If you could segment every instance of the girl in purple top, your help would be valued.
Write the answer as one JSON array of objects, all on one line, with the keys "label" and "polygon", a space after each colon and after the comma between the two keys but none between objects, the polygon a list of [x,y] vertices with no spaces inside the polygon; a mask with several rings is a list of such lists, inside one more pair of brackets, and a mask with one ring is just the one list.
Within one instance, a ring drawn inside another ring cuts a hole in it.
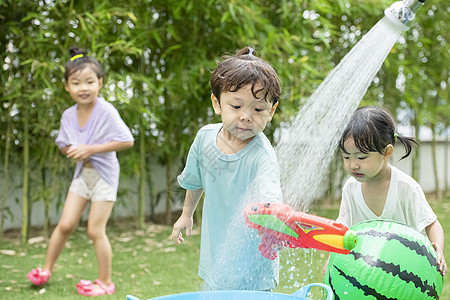
[{"label": "girl in purple top", "polygon": [[112,267],[112,251],[106,232],[106,225],[115,202],[119,179],[119,163],[115,152],[133,147],[134,140],[130,131],[121,118],[114,106],[98,96],[99,91],[103,84],[104,70],[97,60],[86,55],[86,50],[72,47],[69,51],[71,58],[65,65],[65,88],[76,104],[64,111],[56,143],[63,154],[77,162],[73,179],[64,206],[62,216],[51,237],[44,266],[30,271],[27,276],[35,285],[39,286],[47,283],[54,269],[54,265],[65,245],[66,240],[76,228],[81,217],[90,199],[92,201],[88,221],[88,233],[94,244],[99,268],[99,278],[93,282],[86,280],[81,280],[76,286],[79,294],[89,296],[97,296],[115,293],[115,286],[111,279]]}]

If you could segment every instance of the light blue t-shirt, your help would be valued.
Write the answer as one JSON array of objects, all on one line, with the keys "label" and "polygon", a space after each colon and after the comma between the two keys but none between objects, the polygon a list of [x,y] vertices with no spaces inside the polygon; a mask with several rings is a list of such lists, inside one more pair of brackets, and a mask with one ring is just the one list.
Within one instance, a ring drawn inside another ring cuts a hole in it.
[{"label": "light blue t-shirt", "polygon": [[220,151],[217,145],[217,136],[223,124],[209,124],[200,129],[190,149],[184,170],[178,177],[178,181],[181,187],[188,190],[204,189],[205,197],[203,206],[199,276],[205,280],[208,285],[215,289],[231,289],[264,290],[272,289],[278,281],[278,260],[272,261],[263,257],[258,250],[260,239],[254,229],[247,228],[244,224],[243,209],[248,204],[258,202],[281,202],[281,194],[279,170],[275,152],[266,136],[262,132],[254,137],[252,141],[236,154],[225,154]]}]

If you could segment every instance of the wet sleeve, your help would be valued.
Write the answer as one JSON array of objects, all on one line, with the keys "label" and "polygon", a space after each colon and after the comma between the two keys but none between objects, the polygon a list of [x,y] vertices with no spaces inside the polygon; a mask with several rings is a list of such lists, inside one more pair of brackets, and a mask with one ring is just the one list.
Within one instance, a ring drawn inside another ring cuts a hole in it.
[{"label": "wet sleeve", "polygon": [[279,166],[276,160],[267,158],[262,158],[259,162],[256,172],[254,181],[248,187],[246,191],[246,198],[250,198],[252,202],[260,203],[261,202],[271,202],[282,203],[282,193],[280,181],[280,175]]},{"label": "wet sleeve", "polygon": [[427,201],[424,193],[420,186],[411,189],[409,197],[406,197],[411,201],[409,206],[412,213],[411,222],[415,223],[416,231],[423,232],[425,228],[434,222],[437,218],[436,214],[435,214]]},{"label": "wet sleeve", "polygon": [[192,144],[188,154],[187,161],[184,169],[181,174],[177,177],[177,181],[182,188],[189,190],[195,190],[203,188],[203,183],[201,174],[200,161],[201,163],[200,154],[200,144],[199,146],[200,140],[198,136],[194,140],[193,144]]}]

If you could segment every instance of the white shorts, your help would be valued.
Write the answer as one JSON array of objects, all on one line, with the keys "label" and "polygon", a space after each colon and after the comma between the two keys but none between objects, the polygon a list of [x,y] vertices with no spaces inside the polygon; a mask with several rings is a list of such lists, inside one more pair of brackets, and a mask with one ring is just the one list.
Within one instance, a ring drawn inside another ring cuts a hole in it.
[{"label": "white shorts", "polygon": [[111,186],[105,181],[101,177],[95,169],[86,167],[83,167],[81,173],[77,178],[73,180],[68,190],[85,198],[94,202],[97,201],[116,201],[117,194]]}]

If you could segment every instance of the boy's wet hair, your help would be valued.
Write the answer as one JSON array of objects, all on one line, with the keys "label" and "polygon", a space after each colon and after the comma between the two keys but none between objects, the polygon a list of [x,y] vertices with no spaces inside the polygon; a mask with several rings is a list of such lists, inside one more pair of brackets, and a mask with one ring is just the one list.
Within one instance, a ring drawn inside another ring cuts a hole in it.
[{"label": "boy's wet hair", "polygon": [[371,106],[366,106],[357,109],[352,116],[350,121],[342,135],[340,141],[340,150],[348,155],[348,152],[345,148],[345,143],[349,138],[353,138],[355,145],[361,153],[376,152],[384,154],[387,145],[391,144],[394,147],[396,140],[399,140],[405,148],[405,155],[400,158],[400,160],[410,155],[413,147],[418,145],[417,141],[411,137],[400,136],[396,131],[396,127],[394,119],[390,113],[382,108]]},{"label": "boy's wet hair", "polygon": [[[235,92],[248,85],[251,85],[251,91],[254,97],[258,99],[263,99],[274,106],[278,101],[281,94],[280,80],[276,72],[270,64],[255,55],[255,51],[249,47],[245,47],[237,52],[234,56],[229,56],[225,57],[223,62],[217,62],[217,67],[213,73],[210,83],[212,92],[216,98],[220,101],[221,94],[225,92]],[[255,89],[255,85],[260,85],[261,89]]]},{"label": "boy's wet hair", "polygon": [[94,71],[99,79],[105,77],[104,70],[102,66],[95,58],[88,56],[86,50],[76,47],[71,47],[69,50],[70,59],[66,62],[65,67],[65,78],[66,82],[72,74],[82,70],[88,66]]}]

